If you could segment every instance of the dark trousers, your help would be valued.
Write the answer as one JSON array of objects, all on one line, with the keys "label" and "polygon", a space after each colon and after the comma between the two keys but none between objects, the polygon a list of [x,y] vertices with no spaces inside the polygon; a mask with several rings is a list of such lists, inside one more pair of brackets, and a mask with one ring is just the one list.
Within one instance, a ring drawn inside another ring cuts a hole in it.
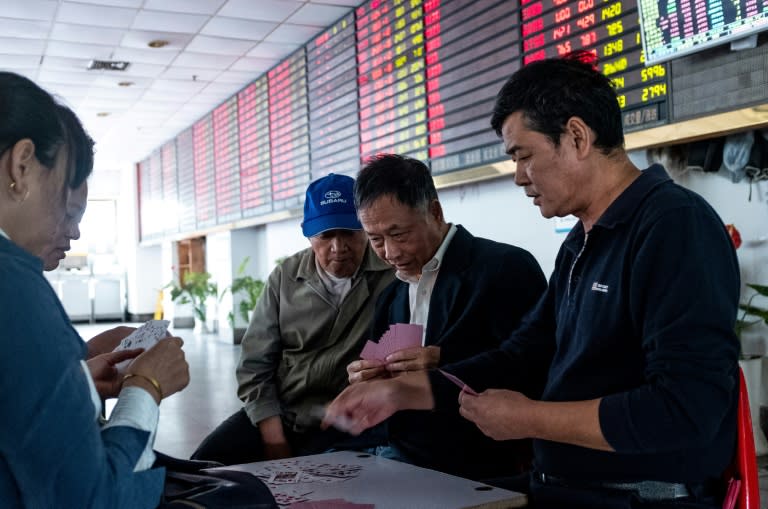
[{"label": "dark trousers", "polygon": [[[259,428],[253,425],[244,410],[241,409],[228,418],[206,437],[190,458],[194,460],[216,461],[228,465],[253,462],[265,460],[263,442]],[[291,447],[294,456],[298,456],[321,453],[331,448],[334,444],[347,439],[348,435],[332,428],[325,430],[317,429],[301,433],[297,433],[285,428],[286,438]]]}]

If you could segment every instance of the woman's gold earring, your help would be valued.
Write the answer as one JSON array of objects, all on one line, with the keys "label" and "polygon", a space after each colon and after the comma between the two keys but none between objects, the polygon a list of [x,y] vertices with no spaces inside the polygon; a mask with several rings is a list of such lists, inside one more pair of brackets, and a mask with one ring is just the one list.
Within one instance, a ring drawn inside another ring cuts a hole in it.
[{"label": "woman's gold earring", "polygon": [[10,189],[13,190],[14,190],[16,186],[16,182],[14,181],[12,181],[10,185]]}]

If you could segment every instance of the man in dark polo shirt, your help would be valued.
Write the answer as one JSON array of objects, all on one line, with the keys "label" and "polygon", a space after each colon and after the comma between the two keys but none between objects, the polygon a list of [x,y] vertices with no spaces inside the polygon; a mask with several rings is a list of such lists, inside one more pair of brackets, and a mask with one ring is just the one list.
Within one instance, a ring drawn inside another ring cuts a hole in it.
[{"label": "man in dark polo shirt", "polygon": [[[535,507],[602,508],[666,507],[713,508],[722,505],[721,475],[734,456],[738,382],[738,344],[734,331],[740,285],[736,255],[721,219],[701,197],[675,184],[658,164],[640,172],[625,154],[620,111],[613,86],[584,57],[535,61],[516,72],[499,92],[491,122],[517,166],[515,179],[545,217],[574,215],[580,220],[562,244],[546,295],[501,348],[443,367],[478,392],[477,396],[459,390],[438,372],[422,371],[409,376],[351,386],[328,407],[326,424],[343,415],[356,433],[401,409],[456,409],[484,433],[497,440],[534,438],[535,469],[531,481],[531,499]],[[526,383],[544,375],[546,388],[540,397],[526,392]]]}]

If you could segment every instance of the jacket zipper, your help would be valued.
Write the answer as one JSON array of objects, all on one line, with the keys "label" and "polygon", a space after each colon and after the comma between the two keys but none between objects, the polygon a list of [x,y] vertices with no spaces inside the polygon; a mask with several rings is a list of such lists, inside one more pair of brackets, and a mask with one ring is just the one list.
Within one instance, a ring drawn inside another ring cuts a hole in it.
[{"label": "jacket zipper", "polygon": [[574,260],[570,268],[568,279],[566,297],[566,301],[569,301],[570,296],[570,292],[574,270],[577,263],[585,250],[587,244],[589,233],[585,233],[584,241],[582,246],[580,250]]}]

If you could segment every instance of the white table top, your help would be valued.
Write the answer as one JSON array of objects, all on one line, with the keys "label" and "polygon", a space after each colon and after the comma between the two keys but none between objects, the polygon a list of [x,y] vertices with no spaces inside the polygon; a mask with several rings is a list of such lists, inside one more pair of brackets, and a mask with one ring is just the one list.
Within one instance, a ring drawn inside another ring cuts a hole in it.
[{"label": "white table top", "polygon": [[[221,470],[236,470],[252,473],[266,482],[274,495],[282,494],[315,501],[341,498],[349,502],[361,504],[374,504],[376,509],[433,509],[505,508],[524,507],[527,503],[526,495],[443,473],[379,457],[352,451],[341,451],[316,455],[222,467]],[[292,472],[298,472],[294,482],[282,484],[275,479],[277,471],[290,477]],[[338,477],[322,475],[336,469],[340,472],[346,468],[349,474],[339,473]]]}]

